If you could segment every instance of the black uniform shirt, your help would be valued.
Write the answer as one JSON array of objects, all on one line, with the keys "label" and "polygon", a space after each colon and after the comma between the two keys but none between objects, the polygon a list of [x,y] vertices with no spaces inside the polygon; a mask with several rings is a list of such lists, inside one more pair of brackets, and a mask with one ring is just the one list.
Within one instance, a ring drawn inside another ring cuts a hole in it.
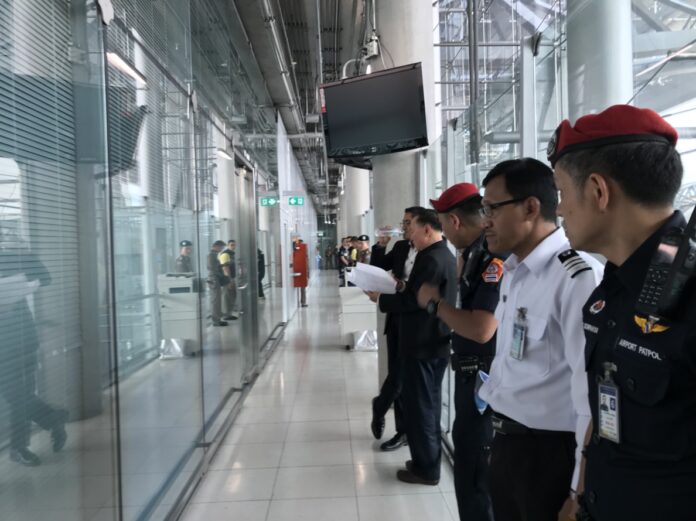
[{"label": "black uniform shirt", "polygon": [[[503,266],[503,260],[492,255],[487,250],[483,236],[463,252],[466,263],[459,283],[460,309],[489,311],[494,314],[499,298],[499,289]],[[453,333],[452,338],[452,348],[455,353],[464,355],[487,356],[493,356],[495,352],[495,335],[487,342],[482,344]]]},{"label": "black uniform shirt", "polygon": [[187,255],[180,255],[176,260],[176,273],[189,273],[194,271],[191,257]]},{"label": "black uniform shirt", "polygon": [[[587,458],[585,496],[590,512],[598,521],[611,520],[652,521],[659,519],[679,520],[696,519],[692,498],[696,487],[696,318],[693,295],[687,312],[688,318],[678,321],[661,319],[655,324],[646,326],[646,317],[634,309],[652,257],[662,237],[669,228],[685,226],[685,220],[680,212],[675,212],[665,225],[640,246],[620,268],[607,262],[603,280],[585,304],[583,311],[590,404],[593,422],[593,437],[586,450]],[[612,362],[618,367],[612,377],[619,390],[620,444],[598,437],[598,380],[604,376],[604,362]]]}]

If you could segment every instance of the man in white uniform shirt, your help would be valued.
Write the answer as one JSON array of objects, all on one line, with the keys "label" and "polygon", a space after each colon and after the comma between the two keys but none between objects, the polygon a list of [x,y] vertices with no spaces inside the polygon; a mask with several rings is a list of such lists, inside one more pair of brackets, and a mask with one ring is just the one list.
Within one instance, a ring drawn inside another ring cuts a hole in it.
[{"label": "man in white uniform shirt", "polygon": [[564,232],[556,223],[558,196],[551,169],[537,160],[526,158],[499,163],[484,179],[485,194],[482,211],[489,249],[494,253],[510,252],[504,265],[499,304],[495,313],[498,323],[496,353],[487,382],[480,389],[479,396],[492,407],[495,433],[491,454],[491,495],[495,519],[503,521],[555,521],[567,518],[569,490],[576,488],[579,475],[580,451],[590,416],[584,360],[584,338],[582,320],[582,306],[601,279],[602,265],[589,255],[572,250]]}]

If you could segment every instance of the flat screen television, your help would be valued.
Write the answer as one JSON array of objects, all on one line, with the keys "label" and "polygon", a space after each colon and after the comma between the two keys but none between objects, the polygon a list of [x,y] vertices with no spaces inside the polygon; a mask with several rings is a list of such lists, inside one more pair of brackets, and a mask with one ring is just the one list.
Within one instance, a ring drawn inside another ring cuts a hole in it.
[{"label": "flat screen television", "polygon": [[321,85],[321,94],[323,125],[327,148],[327,156],[333,158],[364,157],[403,151],[428,145],[426,118],[421,62]]}]

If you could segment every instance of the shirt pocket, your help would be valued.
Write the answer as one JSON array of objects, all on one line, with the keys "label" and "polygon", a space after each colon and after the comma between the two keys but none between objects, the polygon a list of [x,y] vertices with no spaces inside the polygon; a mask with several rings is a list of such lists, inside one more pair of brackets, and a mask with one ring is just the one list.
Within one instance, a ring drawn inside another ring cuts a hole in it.
[{"label": "shirt pocket", "polygon": [[665,361],[649,360],[640,355],[617,349],[615,353],[615,362],[617,366],[617,371],[615,375],[615,380],[619,387],[623,396],[642,406],[651,407],[656,405],[664,399],[670,382],[670,368]]}]

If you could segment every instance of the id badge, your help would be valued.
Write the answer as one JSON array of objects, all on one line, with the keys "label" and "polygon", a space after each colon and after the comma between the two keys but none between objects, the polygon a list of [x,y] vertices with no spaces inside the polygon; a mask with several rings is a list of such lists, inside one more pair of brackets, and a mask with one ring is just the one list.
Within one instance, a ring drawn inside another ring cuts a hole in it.
[{"label": "id badge", "polygon": [[612,383],[598,383],[599,412],[599,436],[615,443],[620,443],[620,412],[619,392],[617,387]]},{"label": "id badge", "polygon": [[513,332],[512,343],[510,351],[510,356],[517,360],[522,360],[524,355],[526,335],[526,331],[527,329],[525,324],[520,322],[516,321],[513,326]]}]

